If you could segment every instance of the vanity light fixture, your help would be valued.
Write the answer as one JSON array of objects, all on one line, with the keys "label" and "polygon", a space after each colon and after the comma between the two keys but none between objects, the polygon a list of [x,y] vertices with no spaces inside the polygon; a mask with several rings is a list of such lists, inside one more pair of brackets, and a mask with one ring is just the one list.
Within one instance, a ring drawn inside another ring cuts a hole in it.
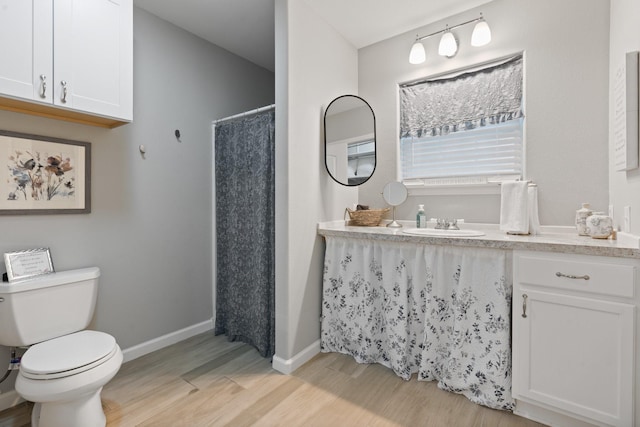
[{"label": "vanity light fixture", "polygon": [[410,64],[420,64],[426,61],[426,55],[424,47],[421,41],[416,41],[413,45],[410,52],[409,59]]},{"label": "vanity light fixture", "polygon": [[471,45],[475,47],[480,47],[485,45],[491,42],[491,32],[490,28],[487,23],[484,19],[481,13],[480,20],[476,24],[473,31],[471,41]]},{"label": "vanity light fixture", "polygon": [[453,57],[456,53],[458,49],[458,45],[453,33],[449,30],[448,25],[446,30],[442,36],[439,45],[438,54],[449,58]]},{"label": "vanity light fixture", "polygon": [[420,64],[426,61],[426,54],[422,41],[431,37],[442,34],[438,51],[439,55],[450,58],[454,56],[458,49],[458,43],[454,35],[450,30],[472,23],[476,23],[471,38],[471,45],[475,47],[483,46],[487,44],[491,41],[491,31],[487,23],[481,13],[479,18],[473,19],[450,27],[447,25],[445,29],[421,37],[417,36],[410,52],[409,59],[410,64]]}]

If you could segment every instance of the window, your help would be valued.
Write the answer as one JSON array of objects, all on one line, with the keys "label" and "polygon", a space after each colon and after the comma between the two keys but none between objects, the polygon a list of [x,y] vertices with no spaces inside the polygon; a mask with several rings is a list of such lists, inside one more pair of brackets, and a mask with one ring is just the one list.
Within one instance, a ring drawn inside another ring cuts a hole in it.
[{"label": "window", "polygon": [[409,184],[424,186],[460,185],[485,184],[494,181],[521,178],[523,171],[523,137],[524,115],[522,109],[522,55],[478,70],[464,72],[453,76],[404,85],[400,86],[401,116],[400,154],[401,158],[401,179]]}]

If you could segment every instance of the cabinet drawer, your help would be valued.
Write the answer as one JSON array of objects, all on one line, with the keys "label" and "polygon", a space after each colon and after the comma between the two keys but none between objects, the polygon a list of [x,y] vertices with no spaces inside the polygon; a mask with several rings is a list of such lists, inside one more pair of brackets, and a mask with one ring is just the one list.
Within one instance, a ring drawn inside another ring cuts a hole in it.
[{"label": "cabinet drawer", "polygon": [[514,256],[515,264],[516,283],[534,285],[605,295],[632,298],[634,294],[635,276],[636,266],[616,261],[619,259],[611,259],[611,263],[605,258],[585,256],[571,256],[563,254],[550,254],[540,255],[527,253]]}]

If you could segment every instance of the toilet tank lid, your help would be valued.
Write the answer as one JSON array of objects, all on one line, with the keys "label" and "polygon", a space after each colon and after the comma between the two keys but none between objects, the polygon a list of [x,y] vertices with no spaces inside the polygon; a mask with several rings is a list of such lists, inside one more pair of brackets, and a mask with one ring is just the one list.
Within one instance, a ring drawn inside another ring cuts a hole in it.
[{"label": "toilet tank lid", "polygon": [[97,267],[91,267],[87,268],[70,270],[52,273],[19,280],[12,282],[3,282],[0,285],[0,294],[17,293],[44,287],[55,286],[94,279],[97,279],[100,275],[100,269]]}]

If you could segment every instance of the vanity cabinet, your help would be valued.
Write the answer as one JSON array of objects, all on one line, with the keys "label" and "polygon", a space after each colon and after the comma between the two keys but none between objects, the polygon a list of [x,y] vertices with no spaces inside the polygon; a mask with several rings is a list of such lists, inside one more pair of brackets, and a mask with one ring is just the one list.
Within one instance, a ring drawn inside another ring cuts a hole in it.
[{"label": "vanity cabinet", "polygon": [[132,120],[133,42],[132,28],[133,18],[132,0],[0,0],[0,50],[3,55],[0,65],[0,108],[15,111],[108,127],[113,127]]},{"label": "vanity cabinet", "polygon": [[513,395],[517,401],[515,413],[549,424],[554,423],[549,414],[557,413],[568,418],[598,425],[625,426],[634,425],[635,349],[637,282],[638,260],[619,258],[538,252],[514,251],[513,336]]}]

